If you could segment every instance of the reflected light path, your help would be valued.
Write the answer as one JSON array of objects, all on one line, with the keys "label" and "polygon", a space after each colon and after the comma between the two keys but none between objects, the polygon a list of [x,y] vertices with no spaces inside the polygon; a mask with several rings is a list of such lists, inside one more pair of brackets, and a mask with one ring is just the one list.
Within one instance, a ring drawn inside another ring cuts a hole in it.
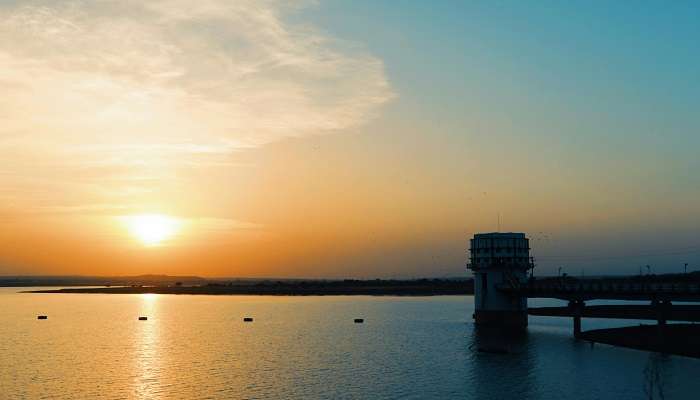
[{"label": "reflected light path", "polygon": [[134,316],[135,329],[133,330],[135,346],[133,356],[134,360],[132,377],[133,381],[134,394],[136,398],[153,399],[159,399],[161,391],[159,385],[159,379],[162,375],[162,362],[158,350],[160,347],[160,332],[159,322],[157,316],[157,310],[159,295],[155,294],[140,294],[141,306],[139,316],[145,316],[149,319],[145,321],[138,321],[137,316]]}]

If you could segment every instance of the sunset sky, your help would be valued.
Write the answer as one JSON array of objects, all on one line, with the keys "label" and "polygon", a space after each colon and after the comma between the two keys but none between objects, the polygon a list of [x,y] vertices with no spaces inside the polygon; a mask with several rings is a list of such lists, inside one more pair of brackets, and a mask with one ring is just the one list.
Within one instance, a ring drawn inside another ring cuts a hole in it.
[{"label": "sunset sky", "polygon": [[631,274],[649,263],[653,273],[700,269],[700,5],[696,2],[586,2],[325,0],[284,2],[272,1],[164,0],[0,1],[0,275],[48,274],[125,275],[152,273],[177,275],[271,277],[425,277],[466,276],[467,242],[473,233],[499,229],[525,232],[530,236],[539,275],[556,273],[558,266],[572,274]]}]

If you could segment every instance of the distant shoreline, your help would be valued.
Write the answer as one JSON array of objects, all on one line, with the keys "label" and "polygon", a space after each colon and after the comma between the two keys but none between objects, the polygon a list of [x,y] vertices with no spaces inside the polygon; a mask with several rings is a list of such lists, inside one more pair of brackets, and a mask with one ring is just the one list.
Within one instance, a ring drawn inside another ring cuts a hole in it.
[{"label": "distant shoreline", "polygon": [[186,295],[264,295],[297,296],[352,295],[393,296],[428,296],[451,295],[466,295],[473,294],[473,285],[468,281],[440,280],[418,280],[416,281],[340,281],[320,282],[316,281],[288,282],[275,282],[227,285],[221,284],[214,284],[195,286],[129,286],[107,287],[78,287],[54,289],[29,290],[22,293],[26,293],[117,294],[163,294]]}]

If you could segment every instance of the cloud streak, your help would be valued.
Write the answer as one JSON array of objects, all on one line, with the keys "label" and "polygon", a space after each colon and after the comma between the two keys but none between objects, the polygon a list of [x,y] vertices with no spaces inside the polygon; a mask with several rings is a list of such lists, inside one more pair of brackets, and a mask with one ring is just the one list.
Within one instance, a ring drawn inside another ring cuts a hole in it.
[{"label": "cloud streak", "polygon": [[198,164],[230,168],[226,154],[288,138],[335,132],[361,125],[377,114],[380,107],[394,96],[384,72],[382,61],[359,48],[330,38],[309,25],[289,24],[284,17],[306,3],[284,4],[276,1],[158,0],[145,2],[128,0],[72,1],[55,0],[0,3],[0,143],[7,168],[0,180],[14,178],[13,188],[44,174],[52,176],[62,170],[78,171],[86,166],[122,166],[138,177],[153,167],[186,167]]},{"label": "cloud streak", "polygon": [[234,147],[261,145],[284,137],[344,129],[366,121],[392,94],[383,72],[382,61],[367,54],[348,54],[334,47],[335,43],[311,28],[287,25],[282,19],[280,6],[272,2],[231,2],[207,0],[194,3],[170,0],[149,2],[131,1],[103,1],[84,3],[52,1],[42,5],[12,7],[1,9],[0,64],[8,73],[0,82],[5,96],[3,100],[5,131],[41,131],[47,134],[69,131],[78,136],[88,134],[101,140],[131,143],[135,140],[183,143],[194,141]]}]

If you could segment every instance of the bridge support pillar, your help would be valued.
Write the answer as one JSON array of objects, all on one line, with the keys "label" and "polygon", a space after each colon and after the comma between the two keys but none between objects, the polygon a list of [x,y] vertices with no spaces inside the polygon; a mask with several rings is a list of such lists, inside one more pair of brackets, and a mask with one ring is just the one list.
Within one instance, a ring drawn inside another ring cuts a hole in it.
[{"label": "bridge support pillar", "polygon": [[652,306],[656,308],[657,314],[657,320],[659,327],[663,328],[666,324],[668,316],[672,308],[671,301],[665,300],[660,302],[658,301],[653,301]]},{"label": "bridge support pillar", "polygon": [[569,307],[573,312],[573,334],[576,339],[580,338],[582,332],[581,325],[581,317],[585,303],[580,300],[573,300],[569,302]]}]

